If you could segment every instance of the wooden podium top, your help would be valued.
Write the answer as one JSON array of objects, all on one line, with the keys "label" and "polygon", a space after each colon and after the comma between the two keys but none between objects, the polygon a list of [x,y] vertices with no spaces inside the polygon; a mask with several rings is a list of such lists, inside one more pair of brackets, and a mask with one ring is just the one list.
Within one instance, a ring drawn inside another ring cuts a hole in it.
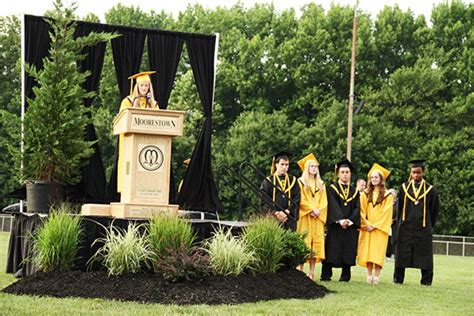
[{"label": "wooden podium top", "polygon": [[184,111],[144,109],[134,108],[126,108],[119,113],[114,119],[114,127],[113,131],[114,135],[129,133],[134,133],[156,135],[181,136],[183,132]]}]

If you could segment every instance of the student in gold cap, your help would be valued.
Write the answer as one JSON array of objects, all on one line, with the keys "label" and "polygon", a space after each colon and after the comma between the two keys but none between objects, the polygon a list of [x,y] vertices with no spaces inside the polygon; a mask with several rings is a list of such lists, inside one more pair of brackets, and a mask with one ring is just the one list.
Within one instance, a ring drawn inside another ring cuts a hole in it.
[{"label": "student in gold cap", "polygon": [[360,211],[361,227],[359,237],[357,255],[357,265],[367,268],[367,283],[372,284],[379,284],[380,280],[380,272],[384,265],[384,261],[392,222],[393,206],[394,197],[386,187],[386,181],[391,172],[380,165],[375,163],[368,173],[368,188],[360,195]]},{"label": "student in gold cap", "polygon": [[296,177],[288,174],[290,153],[284,151],[274,154],[271,171],[271,175],[263,180],[260,187],[262,195],[260,206],[260,211],[265,214],[271,214],[278,220],[283,228],[296,231],[299,214],[300,192]]},{"label": "student in gold cap", "polygon": [[[146,71],[148,72],[143,72],[133,75],[127,78],[131,80],[130,95],[124,98],[121,103],[120,111],[130,107],[153,109],[158,109],[159,107],[157,103],[154,98],[152,84],[149,76],[155,73],[155,71]],[[121,192],[122,186],[122,177],[123,159],[122,161],[123,153],[123,148],[124,136],[121,134],[119,138],[118,169],[117,178],[117,192]],[[135,85],[132,85],[135,79]]]},{"label": "student in gold cap", "polygon": [[[154,98],[153,89],[150,77],[150,75],[156,73],[155,71],[146,71],[133,75],[127,78],[131,80],[130,95],[123,99],[121,103],[120,111],[126,108],[131,107],[153,109],[160,108]],[[134,79],[136,83],[133,87],[133,84]]]},{"label": "student in gold cap", "polygon": [[439,211],[440,207],[440,202],[437,190],[432,185],[425,181],[424,177],[425,169],[424,160],[419,159],[410,161],[410,175],[409,182],[402,184],[399,197],[398,228],[398,234],[396,244],[394,283],[404,283],[405,269],[408,267],[421,269],[421,279],[420,284],[428,286],[432,284],[433,276],[433,248],[432,235]]},{"label": "student in gold cap", "polygon": [[[297,225],[297,232],[306,233],[305,242],[311,251],[311,255],[309,260],[309,278],[314,281],[314,276],[315,264],[325,259],[324,242],[324,228],[327,217],[327,204],[326,189],[324,183],[321,179],[319,171],[319,163],[315,156],[311,153],[302,159],[298,161],[298,165],[302,171],[302,176],[297,180],[300,188],[300,194],[299,219]],[[303,264],[298,268],[303,271]]]}]

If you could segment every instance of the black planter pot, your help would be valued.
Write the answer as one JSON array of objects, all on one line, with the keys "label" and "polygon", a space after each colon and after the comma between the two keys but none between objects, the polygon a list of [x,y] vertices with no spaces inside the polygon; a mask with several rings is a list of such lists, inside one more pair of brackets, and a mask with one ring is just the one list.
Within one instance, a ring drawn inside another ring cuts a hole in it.
[{"label": "black planter pot", "polygon": [[65,188],[64,184],[59,182],[40,181],[36,181],[33,183],[28,183],[26,186],[26,193],[28,206],[27,211],[30,213],[44,213],[48,214],[50,210],[50,207],[63,201],[64,197]]}]

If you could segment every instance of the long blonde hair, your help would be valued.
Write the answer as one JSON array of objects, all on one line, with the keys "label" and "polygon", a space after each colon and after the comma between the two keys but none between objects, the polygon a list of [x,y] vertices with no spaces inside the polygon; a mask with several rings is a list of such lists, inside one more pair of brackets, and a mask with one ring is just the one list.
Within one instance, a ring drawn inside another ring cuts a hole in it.
[{"label": "long blonde hair", "polygon": [[[376,170],[371,173],[376,172],[377,172],[380,178],[380,182],[379,187],[380,187],[379,194],[378,193],[376,204],[382,203],[385,197],[385,192],[388,188],[386,185],[385,179],[379,171]],[[367,188],[364,192],[365,192],[368,198],[368,202],[373,200],[373,193],[375,189],[374,185],[372,183],[370,178],[372,174],[370,174],[368,179]]]},{"label": "long blonde hair", "polygon": [[[300,178],[299,177],[300,180],[303,184],[306,190],[310,190],[310,180],[313,176],[314,177],[316,181],[316,185],[320,191],[321,190],[322,190],[324,186],[324,182],[322,180],[320,176],[319,168],[315,160],[309,160],[305,162],[304,169]],[[310,175],[309,170],[310,164],[315,162],[316,166],[316,173],[314,176]]]}]

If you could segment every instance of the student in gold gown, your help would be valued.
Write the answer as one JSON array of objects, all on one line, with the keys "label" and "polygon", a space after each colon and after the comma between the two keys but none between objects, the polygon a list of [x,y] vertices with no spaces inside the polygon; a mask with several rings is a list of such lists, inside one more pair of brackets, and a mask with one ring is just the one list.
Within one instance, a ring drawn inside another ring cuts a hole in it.
[{"label": "student in gold gown", "polygon": [[[121,103],[120,111],[126,108],[132,107],[137,108],[158,109],[159,107],[157,103],[154,98],[153,89],[150,77],[150,75],[155,73],[155,71],[149,71],[145,72],[142,72],[129,77],[131,84],[130,95],[124,98]],[[136,82],[132,90],[133,80]]]},{"label": "student in gold gown", "polygon": [[[324,183],[321,179],[319,171],[319,163],[315,156],[311,153],[297,162],[302,171],[302,175],[298,180],[300,191],[299,219],[297,223],[297,231],[301,233],[306,233],[305,241],[311,252],[309,260],[309,272],[308,277],[314,281],[314,276],[315,264],[325,259],[324,238],[324,227],[326,223],[327,215],[327,203],[326,189]],[[298,268],[303,271],[303,264]]]},{"label": "student in gold gown", "polygon": [[358,245],[357,258],[357,264],[367,268],[367,283],[372,284],[378,284],[380,281],[380,274],[383,267],[392,222],[393,204],[394,197],[387,188],[385,182],[391,172],[378,164],[374,164],[368,174],[368,187],[360,197],[360,212],[361,226]]},{"label": "student in gold gown", "polygon": [[[142,72],[129,77],[131,81],[130,94],[121,101],[120,111],[130,107],[146,109],[160,109],[154,98],[153,89],[150,77],[150,75],[155,73],[155,71],[149,71],[145,72]],[[124,136],[122,133],[119,138],[119,144],[117,182],[117,192],[121,192],[122,190],[123,152]],[[133,86],[134,79],[136,84]]]}]

